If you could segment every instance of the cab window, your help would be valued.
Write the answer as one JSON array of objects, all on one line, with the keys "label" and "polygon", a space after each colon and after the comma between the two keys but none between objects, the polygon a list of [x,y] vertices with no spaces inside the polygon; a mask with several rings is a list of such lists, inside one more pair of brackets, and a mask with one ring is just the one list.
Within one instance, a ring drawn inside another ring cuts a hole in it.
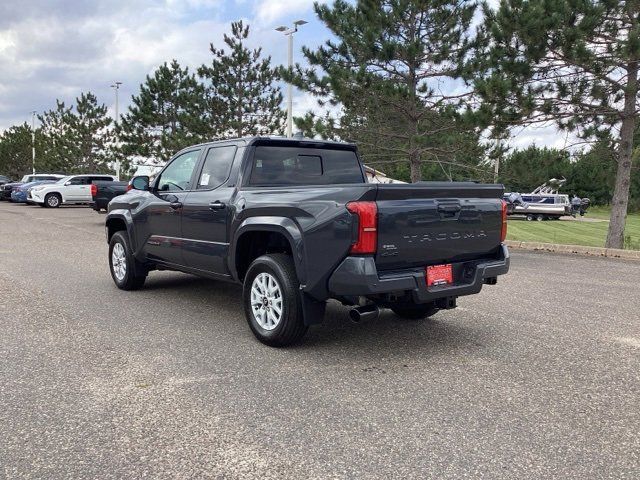
[{"label": "cab window", "polygon": [[209,149],[198,181],[197,189],[213,189],[218,187],[224,183],[229,176],[236,150],[236,146],[228,146],[214,147]]},{"label": "cab window", "polygon": [[161,174],[156,185],[157,190],[163,192],[175,192],[191,190],[191,178],[199,156],[200,150],[193,150],[180,155],[173,160]]}]

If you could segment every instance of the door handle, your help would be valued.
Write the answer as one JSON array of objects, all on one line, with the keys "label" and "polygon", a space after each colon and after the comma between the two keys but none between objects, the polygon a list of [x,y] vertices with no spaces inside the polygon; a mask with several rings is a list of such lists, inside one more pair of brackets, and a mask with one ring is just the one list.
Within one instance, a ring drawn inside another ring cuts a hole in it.
[{"label": "door handle", "polygon": [[214,201],[216,202],[211,202],[209,205],[209,209],[214,211],[217,210],[221,210],[225,208],[226,208],[226,204],[222,202],[218,201]]},{"label": "door handle", "polygon": [[451,213],[453,214],[458,212],[461,210],[461,206],[457,204],[439,204],[437,208],[438,211],[444,213]]},{"label": "door handle", "polygon": [[176,210],[180,209],[183,205],[181,202],[171,202],[169,206],[170,206],[171,209]]}]

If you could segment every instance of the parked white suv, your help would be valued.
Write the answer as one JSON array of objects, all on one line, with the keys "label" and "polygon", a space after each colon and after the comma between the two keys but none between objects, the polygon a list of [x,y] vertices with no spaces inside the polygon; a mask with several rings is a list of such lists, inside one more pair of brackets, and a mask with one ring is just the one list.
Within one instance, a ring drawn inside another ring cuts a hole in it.
[{"label": "parked white suv", "polygon": [[95,174],[88,174],[84,175],[76,175],[64,177],[54,184],[49,184],[37,186],[29,190],[28,196],[27,200],[41,206],[54,208],[58,207],[62,204],[89,204],[92,200],[91,191],[90,187],[93,181],[117,181],[117,177],[109,175]]}]

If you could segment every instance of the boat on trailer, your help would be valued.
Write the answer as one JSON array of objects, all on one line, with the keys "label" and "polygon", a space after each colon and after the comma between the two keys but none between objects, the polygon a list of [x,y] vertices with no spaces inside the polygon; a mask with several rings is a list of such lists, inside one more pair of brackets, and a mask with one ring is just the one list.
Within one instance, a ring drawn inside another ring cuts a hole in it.
[{"label": "boat on trailer", "polygon": [[508,215],[523,215],[529,221],[535,220],[539,221],[553,219],[559,219],[560,217],[573,214],[570,200],[568,195],[558,193],[559,188],[567,181],[564,178],[560,180],[553,178],[538,187],[532,192],[528,194],[521,194],[514,192],[504,193],[504,199],[507,203],[507,211]]}]

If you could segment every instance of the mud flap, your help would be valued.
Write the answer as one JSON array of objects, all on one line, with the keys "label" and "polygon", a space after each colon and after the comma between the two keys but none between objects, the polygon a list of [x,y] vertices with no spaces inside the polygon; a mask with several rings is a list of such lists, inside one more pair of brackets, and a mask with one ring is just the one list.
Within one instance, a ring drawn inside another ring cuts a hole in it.
[{"label": "mud flap", "polygon": [[309,295],[302,291],[300,291],[303,314],[303,318],[304,324],[308,326],[322,323],[324,318],[326,306],[326,301],[318,301]]}]

